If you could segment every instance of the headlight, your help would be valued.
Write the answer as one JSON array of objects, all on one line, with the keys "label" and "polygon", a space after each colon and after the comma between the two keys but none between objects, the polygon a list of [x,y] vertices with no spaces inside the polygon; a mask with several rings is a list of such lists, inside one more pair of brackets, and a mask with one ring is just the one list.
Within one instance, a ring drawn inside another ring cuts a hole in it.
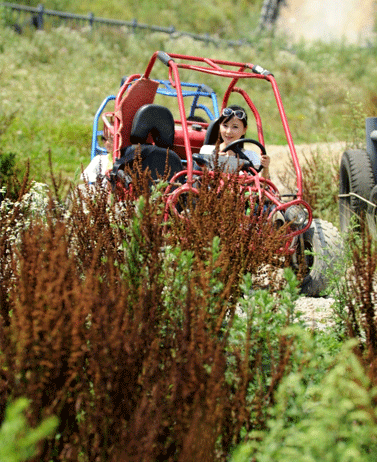
[{"label": "headlight", "polygon": [[296,228],[300,228],[304,226],[307,216],[306,208],[303,207],[299,205],[295,205],[288,207],[286,211],[285,212],[285,216],[286,222],[290,222],[292,226]]}]

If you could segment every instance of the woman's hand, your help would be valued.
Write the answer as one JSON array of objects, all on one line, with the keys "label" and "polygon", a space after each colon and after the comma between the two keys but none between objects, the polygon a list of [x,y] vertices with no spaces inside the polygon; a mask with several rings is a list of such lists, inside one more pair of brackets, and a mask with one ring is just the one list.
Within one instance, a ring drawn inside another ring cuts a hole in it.
[{"label": "woman's hand", "polygon": [[270,161],[270,157],[267,155],[262,155],[261,158],[261,164],[263,168],[261,172],[262,176],[267,179],[270,179],[269,169]]},{"label": "woman's hand", "polygon": [[267,155],[262,155],[261,158],[261,165],[264,167],[262,168],[268,169],[270,164],[270,157]]}]

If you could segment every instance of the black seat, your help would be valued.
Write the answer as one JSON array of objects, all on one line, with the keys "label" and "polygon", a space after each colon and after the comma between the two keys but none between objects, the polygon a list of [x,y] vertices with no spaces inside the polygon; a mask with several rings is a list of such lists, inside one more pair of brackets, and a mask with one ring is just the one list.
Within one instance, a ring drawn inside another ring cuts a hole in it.
[{"label": "black seat", "polygon": [[212,121],[209,123],[205,136],[203,144],[206,145],[215,145],[218,139],[219,131],[220,119],[216,119]]},{"label": "black seat", "polygon": [[150,133],[156,146],[164,148],[172,148],[174,141],[174,119],[172,114],[168,108],[154,104],[148,104],[141,107],[135,114],[132,124],[130,136],[130,140],[133,145],[147,143],[148,136]]},{"label": "black seat", "polygon": [[[167,167],[169,172],[167,180],[169,181],[176,173],[183,170],[182,162],[179,156],[171,149],[174,143],[174,119],[172,114],[168,108],[154,104],[148,104],[141,107],[136,113],[133,120],[130,136],[131,145],[123,148],[121,152],[122,156],[114,164],[113,175],[118,176],[119,170],[123,170],[126,164],[131,166],[140,148],[141,166],[143,171],[149,168],[152,179],[153,180],[163,177]],[[152,137],[154,144],[148,143],[149,134]]]}]

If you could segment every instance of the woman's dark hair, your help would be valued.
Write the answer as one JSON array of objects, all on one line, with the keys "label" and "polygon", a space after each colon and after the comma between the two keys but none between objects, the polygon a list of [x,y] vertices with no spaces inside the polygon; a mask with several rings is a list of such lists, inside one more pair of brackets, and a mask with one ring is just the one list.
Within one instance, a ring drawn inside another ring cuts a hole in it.
[{"label": "woman's dark hair", "polygon": [[[218,138],[216,144],[215,152],[218,152],[220,144],[224,141],[223,140],[220,134],[220,124],[229,122],[235,115],[233,114],[229,116],[226,116],[222,115],[217,119],[218,121]],[[242,119],[237,119],[239,120],[243,123],[244,127],[247,127],[247,114],[246,110],[242,107],[238,105],[231,105],[227,107],[235,111],[239,110],[244,112],[246,116]],[[241,138],[245,138],[243,134]]]},{"label": "woman's dark hair", "polygon": [[[233,110],[234,111],[243,111],[245,115],[246,116],[242,119],[238,119],[241,120],[245,128],[246,126],[247,128],[247,114],[246,110],[242,107],[238,105],[230,105],[232,106],[228,106],[228,108]],[[230,121],[235,115],[233,114],[229,116],[227,116],[221,115],[218,120],[219,120],[219,124]]]}]

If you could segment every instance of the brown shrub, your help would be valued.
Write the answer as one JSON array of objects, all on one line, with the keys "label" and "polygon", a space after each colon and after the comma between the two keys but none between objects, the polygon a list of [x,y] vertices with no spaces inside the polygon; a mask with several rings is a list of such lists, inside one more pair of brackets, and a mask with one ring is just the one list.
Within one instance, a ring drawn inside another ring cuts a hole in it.
[{"label": "brown shrub", "polygon": [[374,371],[372,375],[376,377],[375,373],[377,366],[377,322],[376,299],[376,280],[377,254],[375,243],[369,233],[364,223],[362,223],[360,236],[352,233],[349,236],[349,243],[352,261],[352,265],[345,280],[343,299],[346,310],[342,313],[347,327],[347,332],[350,337],[359,339],[359,347],[366,364]]},{"label": "brown shrub", "polygon": [[[251,327],[247,331],[245,342],[230,349],[228,342],[243,273],[255,271],[263,264],[282,265],[275,252],[282,236],[266,225],[260,214],[247,216],[234,179],[230,179],[221,194],[202,188],[187,222],[172,215],[168,228],[164,224],[163,199],[157,196],[151,199],[148,187],[144,192],[144,199],[136,203],[130,199],[121,204],[109,203],[107,192],[99,185],[89,194],[77,189],[72,198],[69,219],[55,210],[52,202],[45,218],[31,217],[17,236],[17,242],[2,241],[1,279],[7,282],[3,290],[0,323],[0,408],[4,409],[7,400],[24,395],[32,400],[29,418],[32,425],[47,415],[56,414],[59,418],[58,438],[47,441],[41,448],[36,461],[63,460],[82,461],[136,460],[197,461],[226,460],[232,446],[241,440],[241,429],[256,428],[264,424],[262,409],[272,400],[272,393],[288,365],[290,344],[283,338],[278,342],[277,364],[272,364],[270,385],[254,384],[256,375],[266,375],[261,356],[251,356]],[[252,383],[256,390],[254,398],[247,394]],[[220,243],[215,246],[214,236],[220,237]]]}]

